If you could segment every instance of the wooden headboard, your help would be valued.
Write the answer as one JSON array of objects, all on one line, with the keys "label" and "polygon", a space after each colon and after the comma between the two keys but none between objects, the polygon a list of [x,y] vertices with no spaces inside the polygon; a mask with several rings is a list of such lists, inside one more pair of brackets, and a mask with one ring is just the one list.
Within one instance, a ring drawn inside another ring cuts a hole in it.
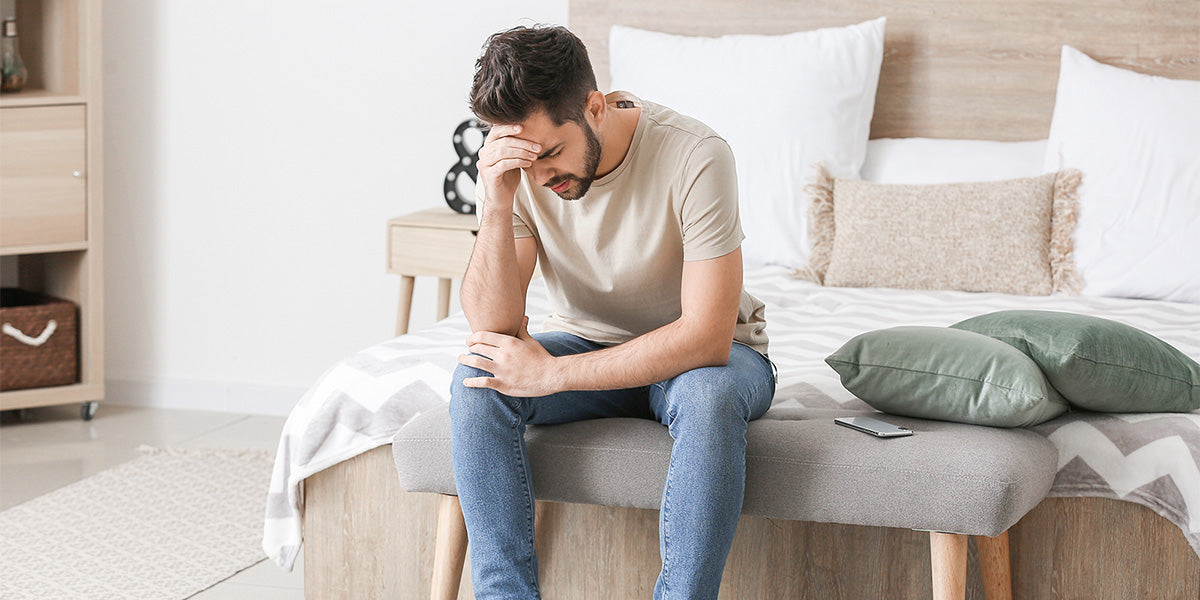
[{"label": "wooden headboard", "polygon": [[1026,140],[1047,138],[1052,113],[1061,46],[1068,43],[1102,62],[1166,77],[1200,80],[1200,0],[922,0],[895,2],[864,0],[654,0],[650,1],[570,0],[569,24],[587,45],[601,90],[608,90],[608,34],[613,23],[670,33],[709,36],[738,33],[777,34],[853,24],[886,15],[887,19],[884,55],[870,137],[916,137]]}]

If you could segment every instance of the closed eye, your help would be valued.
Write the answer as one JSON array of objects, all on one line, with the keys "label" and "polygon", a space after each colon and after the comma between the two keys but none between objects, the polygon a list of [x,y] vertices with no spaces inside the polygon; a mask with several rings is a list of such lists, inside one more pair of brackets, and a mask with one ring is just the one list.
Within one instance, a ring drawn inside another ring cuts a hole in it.
[{"label": "closed eye", "polygon": [[538,156],[538,160],[543,159],[552,158],[558,156],[561,152],[562,144],[558,144],[548,150],[542,154]]}]

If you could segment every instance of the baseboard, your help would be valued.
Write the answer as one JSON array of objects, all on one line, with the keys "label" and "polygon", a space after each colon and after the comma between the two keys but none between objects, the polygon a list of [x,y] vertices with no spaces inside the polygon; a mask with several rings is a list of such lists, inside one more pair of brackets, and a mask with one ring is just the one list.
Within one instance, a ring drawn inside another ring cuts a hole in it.
[{"label": "baseboard", "polygon": [[105,403],[117,405],[274,415],[287,415],[305,392],[305,388],[240,383],[179,380],[166,380],[150,381],[140,380],[106,379]]}]

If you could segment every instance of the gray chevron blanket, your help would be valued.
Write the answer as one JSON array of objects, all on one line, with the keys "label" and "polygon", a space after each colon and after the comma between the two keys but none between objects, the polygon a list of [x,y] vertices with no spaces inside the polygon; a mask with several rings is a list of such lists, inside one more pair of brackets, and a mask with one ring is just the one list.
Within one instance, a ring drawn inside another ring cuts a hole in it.
[{"label": "gray chevron blanket", "polygon": [[[997,294],[822,287],[793,279],[785,268],[769,267],[746,273],[745,285],[766,304],[771,357],[780,369],[775,405],[794,403],[813,408],[868,408],[841,386],[838,376],[822,360],[856,334],[899,325],[945,326],[972,316],[1005,309],[1060,310],[1110,318],[1150,332],[1194,358],[1200,359],[1200,305],[1121,299],[1078,297],[1032,297]],[[388,442],[416,413],[448,403],[451,374],[470,329],[461,313],[431,327],[374,345],[333,365],[309,389],[290,414],[279,442],[265,516],[263,546],[268,556],[289,571],[301,547],[302,482],[308,476]],[[1179,527],[1200,556],[1200,413],[1110,415],[1074,412],[1033,428],[1056,444],[1060,453],[1059,472],[1050,496],[1103,496],[1146,505]],[[542,287],[534,281],[527,306],[533,332],[549,310]]]}]

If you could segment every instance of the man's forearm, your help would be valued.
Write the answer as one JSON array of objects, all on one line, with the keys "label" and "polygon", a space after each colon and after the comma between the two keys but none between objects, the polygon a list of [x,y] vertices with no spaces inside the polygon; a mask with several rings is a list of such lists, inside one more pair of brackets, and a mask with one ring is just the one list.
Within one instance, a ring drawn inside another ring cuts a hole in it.
[{"label": "man's forearm", "polygon": [[564,388],[572,390],[606,390],[645,386],[672,378],[692,369],[710,366],[721,366],[727,363],[732,342],[733,325],[690,322],[685,317],[619,345],[587,353],[556,358]]},{"label": "man's forearm", "polygon": [[498,202],[484,210],[471,258],[461,287],[461,304],[473,331],[487,331],[515,335],[522,323],[525,301],[512,227],[511,207]]},{"label": "man's forearm", "polygon": [[587,390],[617,389],[647,385],[668,379],[693,369],[709,366],[720,366],[727,363],[736,326],[741,292],[741,254],[739,249],[717,258],[685,263],[681,289],[681,316],[674,321],[619,345],[594,352],[564,358],[561,371],[566,389]]}]

